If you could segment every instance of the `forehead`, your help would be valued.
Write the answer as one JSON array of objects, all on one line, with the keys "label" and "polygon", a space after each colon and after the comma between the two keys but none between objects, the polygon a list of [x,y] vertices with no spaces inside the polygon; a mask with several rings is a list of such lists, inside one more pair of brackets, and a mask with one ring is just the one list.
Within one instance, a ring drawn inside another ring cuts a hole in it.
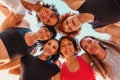
[{"label": "forehead", "polygon": [[49,31],[48,28],[44,27],[42,27],[38,30],[41,31],[47,31],[45,30]]},{"label": "forehead", "polygon": [[84,38],[82,41],[81,45],[82,43],[82,45],[87,44],[87,42],[90,40],[94,40],[91,38]]},{"label": "forehead", "polygon": [[53,12],[50,8],[44,7],[43,10],[45,10]]},{"label": "forehead", "polygon": [[40,28],[43,29],[47,29],[49,28],[43,27]]},{"label": "forehead", "polygon": [[73,42],[67,38],[63,38],[65,39],[62,39],[60,43],[62,43]]},{"label": "forehead", "polygon": [[50,40],[46,43],[52,43],[52,45],[54,45],[59,46],[58,41],[57,41],[53,39]]}]

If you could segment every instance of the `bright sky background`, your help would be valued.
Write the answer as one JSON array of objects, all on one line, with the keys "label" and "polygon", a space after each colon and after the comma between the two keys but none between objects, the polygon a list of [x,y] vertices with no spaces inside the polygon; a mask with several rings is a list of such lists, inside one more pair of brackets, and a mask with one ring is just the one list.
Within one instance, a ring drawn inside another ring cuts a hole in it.
[{"label": "bright sky background", "polygon": [[[80,39],[83,37],[83,36],[91,34],[91,35],[101,38],[108,39],[109,37],[109,35],[105,34],[106,35],[97,33],[89,26],[91,25],[86,24],[82,25],[87,27],[82,28],[82,32],[81,30],[82,35],[79,35],[75,38]],[[58,10],[58,11],[61,15],[67,12],[72,12],[77,13],[77,12],[72,10],[66,6],[63,2],[60,1],[62,0],[44,0],[46,3],[55,4]],[[6,80],[19,80],[19,77],[18,76],[10,75],[8,72],[8,70],[3,70],[5,71],[0,71],[0,80],[3,80],[1,79]],[[39,26],[40,26],[36,21],[36,20],[35,16],[28,15],[24,18],[29,21],[31,26],[31,29],[34,31],[38,30]],[[0,12],[0,25],[2,23],[5,18]],[[61,37],[59,35],[58,34],[57,38]],[[103,80],[100,78],[98,78],[98,80]]]}]

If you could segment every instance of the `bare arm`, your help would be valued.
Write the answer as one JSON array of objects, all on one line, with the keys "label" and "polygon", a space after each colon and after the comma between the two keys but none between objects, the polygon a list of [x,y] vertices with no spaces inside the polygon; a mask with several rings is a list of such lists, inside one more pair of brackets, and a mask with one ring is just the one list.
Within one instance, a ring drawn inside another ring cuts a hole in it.
[{"label": "bare arm", "polygon": [[52,78],[51,80],[61,80],[61,73],[60,72],[58,73],[53,77]]},{"label": "bare arm", "polygon": [[10,12],[9,9],[0,3],[0,12],[2,12],[2,13],[5,17],[8,16],[9,12]]},{"label": "bare arm", "polygon": [[12,12],[10,12],[10,13],[7,17],[3,22],[0,27],[0,32],[1,32],[10,28],[13,28],[14,27],[21,22],[24,16],[25,15],[21,15],[15,14]]},{"label": "bare arm", "polygon": [[13,60],[1,66],[0,65],[0,70],[10,69],[15,67],[20,66],[20,58]]},{"label": "bare arm", "polygon": [[14,68],[9,70],[9,73],[15,75],[20,75],[21,72],[20,67],[21,66],[18,66]]},{"label": "bare arm", "polygon": [[71,9],[76,10],[86,1],[84,0],[61,0],[68,5]]},{"label": "bare arm", "polygon": [[93,15],[89,13],[80,13],[79,12],[78,17],[81,23],[89,22],[93,22],[94,20],[94,15]]},{"label": "bare arm", "polygon": [[89,57],[88,57],[86,53],[85,53],[81,55],[82,59],[83,59],[89,64],[91,64],[91,61]]},{"label": "bare arm", "polygon": [[40,1],[39,1],[35,4],[30,3],[23,0],[21,0],[21,2],[25,8],[26,8],[31,11],[34,10],[35,12],[39,12],[39,11],[42,6],[40,3]]}]

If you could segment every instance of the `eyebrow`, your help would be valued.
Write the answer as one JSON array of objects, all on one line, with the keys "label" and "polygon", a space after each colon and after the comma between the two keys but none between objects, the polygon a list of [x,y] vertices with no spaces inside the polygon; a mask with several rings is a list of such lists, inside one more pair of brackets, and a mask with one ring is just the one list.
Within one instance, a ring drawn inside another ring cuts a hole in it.
[{"label": "eyebrow", "polygon": [[52,12],[51,17],[53,17],[54,16]]},{"label": "eyebrow", "polygon": [[87,40],[87,44],[85,45],[85,50],[87,46],[88,43],[89,44],[91,40]]}]

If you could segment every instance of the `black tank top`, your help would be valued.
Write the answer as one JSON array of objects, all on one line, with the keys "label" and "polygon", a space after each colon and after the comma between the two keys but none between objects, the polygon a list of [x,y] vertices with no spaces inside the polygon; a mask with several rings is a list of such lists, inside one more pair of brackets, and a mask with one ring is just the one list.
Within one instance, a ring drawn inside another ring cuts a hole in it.
[{"label": "black tank top", "polygon": [[105,26],[109,24],[115,23],[116,22],[120,20],[120,0],[86,0],[84,4],[83,2],[83,5],[77,10],[81,13],[90,13],[94,15],[95,19],[93,23],[92,22],[93,28],[97,28]]},{"label": "black tank top", "polygon": [[9,29],[4,31],[0,33],[0,37],[2,40],[6,48],[9,55],[10,59],[13,59],[17,57],[17,56],[21,56],[21,57],[30,53],[27,52],[34,46],[28,46],[25,41],[25,37],[24,39],[25,35],[25,33],[32,31],[31,30],[27,28],[11,28],[13,29]]}]

